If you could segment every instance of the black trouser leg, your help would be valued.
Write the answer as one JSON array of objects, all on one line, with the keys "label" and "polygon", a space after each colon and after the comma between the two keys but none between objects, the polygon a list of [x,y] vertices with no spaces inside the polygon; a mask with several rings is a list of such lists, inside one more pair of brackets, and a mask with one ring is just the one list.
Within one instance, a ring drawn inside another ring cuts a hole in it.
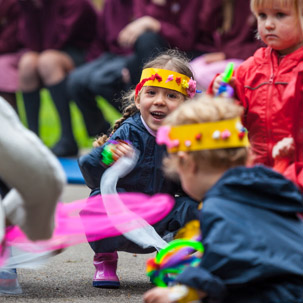
[{"label": "black trouser leg", "polygon": [[58,143],[52,149],[55,155],[63,157],[68,156],[73,156],[77,155],[78,151],[77,143],[76,142],[73,133],[71,121],[71,116],[69,103],[69,99],[66,92],[66,78],[58,83],[54,85],[47,87],[58,112],[60,120],[61,128],[61,137]]},{"label": "black trouser leg", "polygon": [[0,96],[4,98],[14,109],[18,114],[17,102],[16,98],[16,94],[14,93],[4,92],[0,92]]},{"label": "black trouser leg", "polygon": [[40,102],[40,90],[41,89],[30,92],[24,92],[22,93],[26,115],[28,128],[39,136],[39,122]]},{"label": "black trouser leg", "polygon": [[106,133],[110,127],[110,125],[105,119],[100,109],[97,104],[96,99],[95,93],[90,90],[84,82],[85,73],[83,76],[81,68],[80,68],[69,75],[68,79],[67,86],[68,91],[71,98],[76,104],[80,110],[82,114],[86,127],[89,136],[91,137],[99,135],[102,133]]},{"label": "black trouser leg", "polygon": [[129,61],[127,65],[131,76],[131,81],[134,86],[139,82],[143,65],[149,61],[152,58],[169,48],[169,46],[167,42],[160,34],[148,31],[142,34],[137,40],[135,44],[135,59]]}]

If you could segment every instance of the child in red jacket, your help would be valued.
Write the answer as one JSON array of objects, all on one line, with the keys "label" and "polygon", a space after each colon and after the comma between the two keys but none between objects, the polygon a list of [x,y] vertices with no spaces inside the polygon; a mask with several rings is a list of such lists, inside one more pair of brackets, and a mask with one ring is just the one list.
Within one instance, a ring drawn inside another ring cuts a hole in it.
[{"label": "child in red jacket", "polygon": [[[294,123],[292,113],[294,109],[294,102],[289,102],[289,98],[283,98],[284,92],[291,79],[297,75],[297,71],[303,58],[303,36],[301,23],[303,22],[302,13],[303,4],[302,1],[261,0],[263,1],[251,0],[251,9],[257,18],[258,24],[258,34],[267,47],[258,49],[256,53],[237,68],[235,75],[230,84],[235,86],[236,96],[245,109],[243,120],[244,124],[249,131],[249,135],[254,163],[262,163],[266,165],[273,166],[274,162],[272,155],[272,150],[275,144],[286,137],[291,137],[293,124]],[[216,77],[212,85],[212,91],[216,94],[220,85],[222,75]]]}]

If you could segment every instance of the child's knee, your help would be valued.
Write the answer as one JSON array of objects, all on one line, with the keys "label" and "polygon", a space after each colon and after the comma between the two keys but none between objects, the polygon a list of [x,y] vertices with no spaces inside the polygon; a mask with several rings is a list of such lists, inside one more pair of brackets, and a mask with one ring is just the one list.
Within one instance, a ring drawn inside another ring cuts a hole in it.
[{"label": "child's knee", "polygon": [[24,55],[20,60],[19,65],[19,73],[20,85],[26,86],[28,82],[29,83],[37,80],[38,74],[37,75],[38,67],[38,57],[36,53],[30,52]]},{"label": "child's knee", "polygon": [[56,54],[55,52],[51,51],[44,51],[40,56],[38,62],[38,70],[40,75],[43,80],[46,79],[50,78],[56,73],[58,69],[62,69],[60,61],[60,59]]}]

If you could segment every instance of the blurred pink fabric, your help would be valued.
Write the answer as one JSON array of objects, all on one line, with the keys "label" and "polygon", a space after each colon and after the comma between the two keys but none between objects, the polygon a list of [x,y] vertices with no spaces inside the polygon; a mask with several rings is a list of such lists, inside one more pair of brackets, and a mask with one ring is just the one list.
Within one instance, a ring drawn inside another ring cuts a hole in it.
[{"label": "blurred pink fabric", "polygon": [[234,63],[234,67],[237,68],[243,61],[244,60],[236,59],[230,59],[207,64],[205,61],[203,55],[193,60],[190,64],[194,73],[195,80],[197,81],[197,86],[199,89],[206,90],[215,76],[220,73],[223,73],[226,67],[229,62],[233,62]]},{"label": "blurred pink fabric", "polygon": [[[21,230],[18,226],[7,227],[4,241],[4,245],[0,246],[0,266],[4,264],[9,255],[7,252],[10,247],[15,247],[25,252],[38,253],[53,251],[89,241],[90,242],[106,238],[120,235],[142,227],[142,225],[138,218],[146,219],[146,225],[150,224],[152,225],[163,219],[172,209],[174,205],[174,198],[166,194],[158,194],[150,196],[140,193],[119,193],[119,196],[125,208],[123,212],[117,210],[116,204],[110,205],[110,209],[105,209],[101,195],[92,196],[87,199],[80,200],[69,203],[58,203],[55,215],[55,228],[51,239],[40,241],[30,241]],[[108,199],[116,199],[118,195],[106,195]]]},{"label": "blurred pink fabric", "polygon": [[0,56],[0,91],[13,93],[17,91],[18,91],[19,87],[18,78],[18,63],[20,58],[25,51],[26,50],[20,50],[20,51],[13,53],[9,53],[1,55]]}]

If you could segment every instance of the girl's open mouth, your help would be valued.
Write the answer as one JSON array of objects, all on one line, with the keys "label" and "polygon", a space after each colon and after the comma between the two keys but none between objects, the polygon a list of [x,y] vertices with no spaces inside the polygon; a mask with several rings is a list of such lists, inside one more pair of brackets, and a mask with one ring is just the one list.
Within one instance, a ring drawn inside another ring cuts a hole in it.
[{"label": "girl's open mouth", "polygon": [[151,115],[156,119],[160,119],[160,120],[165,118],[166,116],[166,114],[162,112],[158,112],[154,111],[156,112],[151,112]]}]

